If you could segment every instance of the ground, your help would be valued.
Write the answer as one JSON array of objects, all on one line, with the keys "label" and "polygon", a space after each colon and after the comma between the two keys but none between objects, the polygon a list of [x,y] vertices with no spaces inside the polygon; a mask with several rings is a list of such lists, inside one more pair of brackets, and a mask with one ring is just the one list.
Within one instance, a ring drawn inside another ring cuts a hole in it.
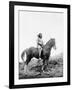
[{"label": "ground", "polygon": [[58,55],[54,57],[50,57],[48,66],[46,66],[46,71],[44,72],[42,72],[42,60],[35,59],[35,58],[31,60],[31,61],[27,67],[27,73],[24,72],[25,63],[19,63],[19,79],[23,79],[32,78],[44,78],[57,77],[63,77],[63,54],[59,54],[61,55]]}]

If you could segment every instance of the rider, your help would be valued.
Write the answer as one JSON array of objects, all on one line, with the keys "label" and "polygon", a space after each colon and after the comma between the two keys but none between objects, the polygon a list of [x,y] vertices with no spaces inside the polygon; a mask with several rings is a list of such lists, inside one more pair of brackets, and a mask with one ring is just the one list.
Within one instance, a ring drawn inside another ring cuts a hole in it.
[{"label": "rider", "polygon": [[37,46],[39,53],[39,59],[42,59],[40,58],[41,54],[41,53],[43,46],[42,33],[40,33],[36,36],[38,37],[37,40]]}]

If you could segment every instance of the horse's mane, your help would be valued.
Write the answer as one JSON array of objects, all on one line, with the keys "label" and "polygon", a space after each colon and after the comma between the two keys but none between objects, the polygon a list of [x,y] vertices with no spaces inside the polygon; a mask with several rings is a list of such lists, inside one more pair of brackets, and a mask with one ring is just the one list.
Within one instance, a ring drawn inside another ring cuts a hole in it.
[{"label": "horse's mane", "polygon": [[47,42],[44,46],[44,48],[47,48],[51,46],[51,42],[55,40],[56,39],[52,38],[48,41]]}]

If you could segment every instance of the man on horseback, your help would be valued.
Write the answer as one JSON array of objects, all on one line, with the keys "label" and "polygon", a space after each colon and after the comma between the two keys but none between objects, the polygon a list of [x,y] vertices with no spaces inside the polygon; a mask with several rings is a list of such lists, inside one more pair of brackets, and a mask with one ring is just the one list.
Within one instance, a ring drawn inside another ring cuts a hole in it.
[{"label": "man on horseback", "polygon": [[37,46],[39,53],[39,59],[42,59],[40,58],[41,54],[41,53],[43,46],[42,33],[40,33],[36,36],[38,37],[37,40]]},{"label": "man on horseback", "polygon": [[[48,66],[49,57],[50,57],[51,51],[52,48],[56,49],[56,43],[54,38],[51,38],[45,45],[43,45],[42,34],[41,33],[38,34],[38,38],[37,38],[37,48],[36,47],[31,47],[26,49],[27,49],[22,52],[21,57],[23,61],[25,62],[24,70],[25,74],[27,74],[27,70],[26,68],[30,61],[32,60],[33,57],[37,58],[37,59],[40,59],[38,61],[42,59],[43,60],[42,71],[44,71],[47,65]],[[41,56],[41,51],[42,51],[42,56]],[[26,59],[24,57],[26,56]],[[43,51],[42,50],[43,50]]]}]

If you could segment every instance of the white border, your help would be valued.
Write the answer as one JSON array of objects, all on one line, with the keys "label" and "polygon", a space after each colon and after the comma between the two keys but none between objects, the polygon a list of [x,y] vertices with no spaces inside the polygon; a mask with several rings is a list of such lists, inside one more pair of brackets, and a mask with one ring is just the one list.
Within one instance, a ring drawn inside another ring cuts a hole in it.
[{"label": "white border", "polygon": [[[15,66],[14,71],[14,75],[15,79],[14,77],[14,83],[15,85],[30,84],[42,83],[46,83],[61,82],[66,82],[67,80],[67,9],[62,9],[64,8],[60,9],[62,8],[52,8],[46,7],[48,8],[42,7],[38,7],[24,6],[20,6],[16,5],[18,6],[14,6],[14,38],[15,36],[14,47],[15,48],[14,51],[15,53],[14,54],[15,58],[14,56],[14,68]],[[18,64],[18,11],[20,10],[26,10],[41,11],[46,11],[50,12],[48,11],[52,12],[50,11],[55,12],[63,12],[64,14],[64,54],[63,69],[63,77],[53,78],[46,78],[32,79],[20,79],[19,81],[19,71],[18,67],[19,69]]]}]

